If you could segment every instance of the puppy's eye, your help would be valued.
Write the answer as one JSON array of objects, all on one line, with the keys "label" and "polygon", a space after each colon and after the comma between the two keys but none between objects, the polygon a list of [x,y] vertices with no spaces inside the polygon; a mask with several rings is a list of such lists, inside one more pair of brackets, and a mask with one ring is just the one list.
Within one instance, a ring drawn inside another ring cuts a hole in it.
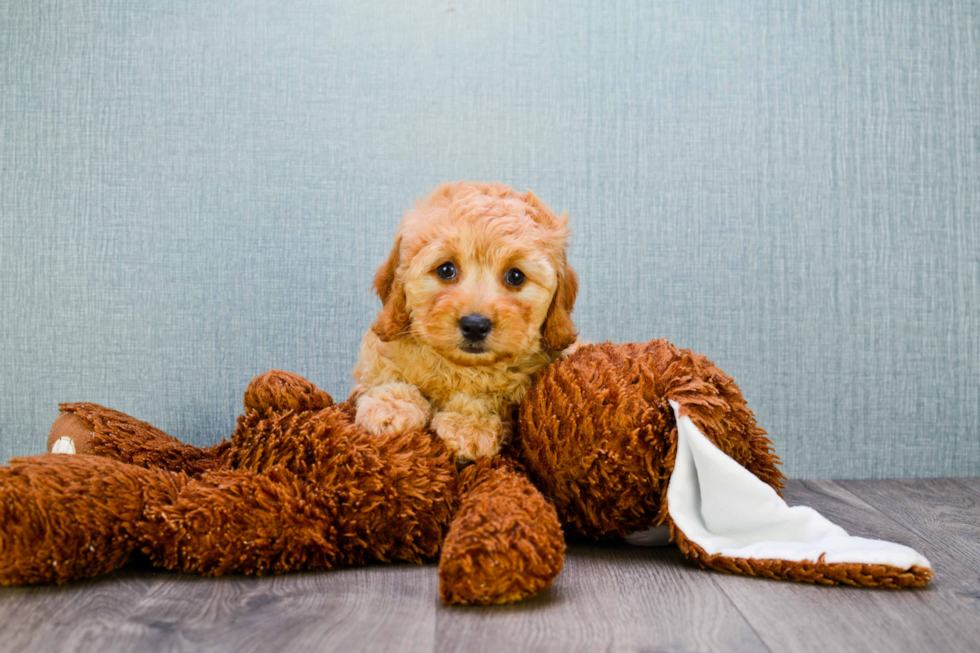
[{"label": "puppy's eye", "polygon": [[457,273],[455,265],[450,262],[445,262],[436,269],[436,273],[439,278],[443,280],[450,280],[456,277]]},{"label": "puppy's eye", "polygon": [[505,280],[508,285],[515,287],[520,287],[525,281],[525,276],[523,272],[516,268],[512,268],[506,273]]}]

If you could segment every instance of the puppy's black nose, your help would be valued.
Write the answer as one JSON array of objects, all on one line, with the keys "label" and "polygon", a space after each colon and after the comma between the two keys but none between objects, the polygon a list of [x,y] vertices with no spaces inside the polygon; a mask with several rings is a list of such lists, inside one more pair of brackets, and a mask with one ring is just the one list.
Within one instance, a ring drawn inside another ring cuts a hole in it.
[{"label": "puppy's black nose", "polygon": [[484,340],[488,335],[492,328],[492,324],[491,320],[480,314],[470,314],[459,319],[459,326],[464,337],[471,342],[478,342]]}]

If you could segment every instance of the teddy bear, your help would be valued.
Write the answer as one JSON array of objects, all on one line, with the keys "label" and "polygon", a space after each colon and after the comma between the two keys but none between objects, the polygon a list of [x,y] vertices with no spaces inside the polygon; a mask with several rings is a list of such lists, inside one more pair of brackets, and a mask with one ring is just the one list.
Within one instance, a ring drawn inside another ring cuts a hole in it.
[{"label": "teddy bear", "polygon": [[[771,445],[733,380],[704,357],[657,339],[648,343],[586,345],[540,372],[518,409],[516,432],[509,450],[460,467],[437,436],[427,430],[371,435],[356,426],[351,402],[335,403],[328,394],[300,376],[273,370],[254,379],[244,393],[244,410],[230,439],[204,449],[187,445],[144,422],[92,403],[63,404],[48,441],[50,454],[12,460],[0,470],[0,584],[60,583],[110,572],[141,556],[166,569],[212,575],[281,573],[393,561],[438,561],[441,600],[450,604],[496,604],[528,599],[549,586],[563,568],[565,532],[600,540],[624,538],[637,545],[673,541],[692,562],[718,571],[808,582],[908,588],[929,582],[929,562],[903,546],[851,537],[812,511],[786,507],[777,494],[784,481]],[[712,489],[715,474],[725,487]]]},{"label": "teddy bear", "polygon": [[536,491],[511,457],[487,458],[460,470],[440,439],[425,431],[371,437],[354,425],[354,407],[348,402],[339,403],[304,378],[273,370],[254,379],[244,394],[244,411],[230,440],[204,449],[185,444],[150,425],[111,409],[87,403],[64,404],[52,428],[48,447],[57,451],[70,443],[76,455],[50,454],[12,460],[0,473],[0,584],[59,583],[109,572],[142,555],[162,568],[211,575],[234,573],[259,574],[334,568],[386,561],[424,562],[440,557],[441,597],[452,603],[501,603],[533,595],[551,582],[561,568],[565,542],[553,507]]}]

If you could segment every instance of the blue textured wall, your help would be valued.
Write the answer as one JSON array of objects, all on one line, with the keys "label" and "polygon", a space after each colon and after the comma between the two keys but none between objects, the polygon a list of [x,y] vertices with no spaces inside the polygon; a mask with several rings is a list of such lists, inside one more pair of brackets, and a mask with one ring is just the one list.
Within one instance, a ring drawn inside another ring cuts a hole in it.
[{"label": "blue textured wall", "polygon": [[244,386],[252,376],[274,366],[305,374],[337,396],[345,396],[360,336],[378,307],[368,288],[400,213],[435,184],[454,179],[498,180],[533,190],[556,210],[569,212],[575,230],[571,257],[583,280],[576,317],[585,338],[618,341],[664,337],[707,354],[738,380],[793,477],[980,476],[980,5],[975,2],[430,2],[51,2],[13,0],[0,4],[0,459],[40,452],[58,401],[94,400],[131,413],[193,443],[212,443],[231,432]]}]

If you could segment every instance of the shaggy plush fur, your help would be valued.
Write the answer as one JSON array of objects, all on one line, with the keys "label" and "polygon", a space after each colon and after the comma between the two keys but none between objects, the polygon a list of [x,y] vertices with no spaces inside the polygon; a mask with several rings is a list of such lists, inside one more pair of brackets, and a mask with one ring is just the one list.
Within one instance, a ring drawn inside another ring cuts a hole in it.
[{"label": "shaggy plush fur", "polygon": [[[444,602],[479,604],[516,600],[536,594],[551,583],[550,571],[559,571],[562,567],[565,547],[561,528],[553,517],[554,508],[542,500],[539,493],[528,481],[520,466],[505,456],[483,459],[463,469],[460,477],[462,501],[445,542],[439,569],[441,596]],[[523,546],[523,555],[515,555],[514,545]]]},{"label": "shaggy plush fur", "polygon": [[[436,558],[447,539],[439,570],[445,570],[441,592],[448,602],[510,603],[547,587],[561,569],[564,545],[554,510],[533,486],[506,461],[487,462],[460,473],[441,440],[422,430],[371,437],[353,423],[354,407],[348,402],[334,405],[329,396],[298,376],[273,371],[254,380],[245,395],[245,411],[230,442],[203,450],[183,444],[151,426],[115,411],[90,404],[66,404],[52,431],[52,441],[85,432],[76,444],[77,455],[48,455],[13,460],[0,474],[0,585],[58,582],[105,573],[125,564],[139,552],[164,568],[213,575],[232,573],[260,574],[336,567],[395,560],[419,562]],[[472,547],[470,527],[449,528],[458,505],[469,524],[474,510],[491,507],[481,525],[487,535],[487,548]],[[475,568],[482,571],[462,579],[456,570]],[[480,586],[467,585],[481,575]]]},{"label": "shaggy plush fur", "polygon": [[[371,437],[353,423],[354,407],[348,402],[336,405],[311,383],[293,375],[273,371],[255,380],[246,393],[246,410],[231,441],[206,450],[185,446],[145,423],[92,404],[64,405],[65,414],[77,416],[88,435],[76,445],[82,455],[46,455],[12,461],[0,474],[0,584],[61,582],[111,571],[141,552],[162,567],[209,574],[274,572],[335,567],[372,561],[439,559],[440,593],[445,601],[457,603],[504,603],[531,596],[550,584],[562,567],[564,547],[558,516],[570,532],[598,539],[613,538],[667,523],[682,553],[698,564],[725,572],[827,584],[844,583],[868,587],[914,587],[930,582],[929,569],[902,570],[888,566],[724,558],[708,555],[670,522],[665,493],[675,457],[677,432],[668,401],[672,398],[713,443],[774,489],[783,485],[770,444],[731,379],[703,357],[656,340],[646,344],[584,346],[543,371],[522,402],[518,435],[511,451],[521,462],[500,456],[458,469],[441,439],[422,431]],[[78,432],[79,423],[58,420],[52,438]],[[545,500],[522,470],[527,470],[554,503]]]},{"label": "shaggy plush fur", "polygon": [[735,382],[706,358],[659,339],[645,344],[587,345],[543,372],[524,400],[520,414],[520,437],[515,442],[515,451],[541,489],[553,502],[568,531],[599,539],[620,537],[666,523],[683,554],[700,565],[725,572],[805,582],[891,588],[921,586],[931,581],[933,571],[919,567],[905,570],[883,565],[745,559],[711,556],[687,538],[668,517],[666,495],[676,453],[677,427],[668,400],[676,400],[698,428],[716,446],[778,492],[785,484],[766,432],[758,427]]},{"label": "shaggy plush fur", "polygon": [[783,479],[770,443],[747,407],[735,382],[704,357],[674,347],[664,340],[643,344],[587,345],[545,371],[524,400],[520,413],[520,438],[515,441],[516,454],[525,461],[537,484],[554,502],[566,527],[575,533],[598,538],[620,537],[667,522],[666,491],[675,456],[676,424],[668,401],[674,398],[708,438],[748,470],[776,489],[783,488]]},{"label": "shaggy plush fur", "polygon": [[[429,425],[461,462],[497,454],[512,434],[513,413],[530,385],[532,374],[548,365],[576,339],[570,315],[577,291],[577,277],[566,261],[567,219],[554,213],[530,192],[519,193],[502,184],[453,183],[443,185],[404,216],[398,228],[393,249],[377,273],[374,287],[384,305],[364,338],[354,376],[357,383],[350,397],[357,405],[356,422],[371,434],[419,429]],[[465,339],[461,320],[469,315],[485,318],[489,332],[484,340]]]}]

